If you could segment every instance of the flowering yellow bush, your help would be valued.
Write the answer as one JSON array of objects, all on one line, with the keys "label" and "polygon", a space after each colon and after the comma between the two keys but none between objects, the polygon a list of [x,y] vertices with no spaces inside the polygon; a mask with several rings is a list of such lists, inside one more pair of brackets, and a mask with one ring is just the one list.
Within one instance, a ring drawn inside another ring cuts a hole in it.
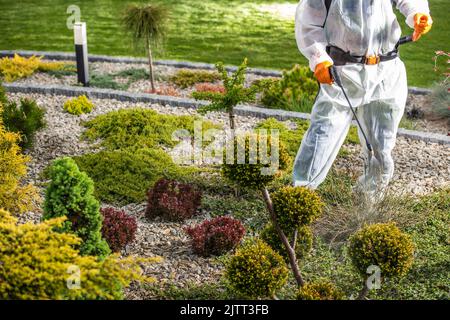
[{"label": "flowering yellow bush", "polygon": [[7,57],[0,59],[0,75],[2,75],[4,81],[8,82],[12,82],[18,79],[27,77],[31,75],[36,71],[43,71],[43,72],[59,70],[63,69],[67,64],[63,62],[45,62],[41,61],[42,57],[33,56],[29,58],[22,57],[16,53],[13,58]]},{"label": "flowering yellow bush", "polygon": [[61,227],[65,219],[64,217],[50,220],[37,224],[17,224],[17,219],[4,210],[0,210],[0,299],[122,299],[122,288],[128,286],[132,280],[147,282],[155,280],[144,276],[140,265],[160,261],[155,258],[151,259],[130,257],[120,259],[117,255],[112,255],[101,261],[91,256],[80,256],[76,249],[81,240],[72,234],[55,232],[55,228]]},{"label": "flowering yellow bush", "polygon": [[30,158],[22,154],[18,143],[20,139],[19,135],[15,133],[7,132],[4,127],[2,121],[2,108],[0,105],[0,207],[9,211],[14,214],[22,213],[31,210],[35,208],[35,204],[39,202],[39,197],[36,188],[30,184],[22,187],[21,180],[26,174],[27,170],[26,165]]},{"label": "flowering yellow bush", "polygon": [[93,110],[94,106],[92,102],[84,95],[83,95],[76,98],[70,99],[65,102],[64,106],[64,110],[71,114],[76,115],[80,115],[85,113],[89,113]]},{"label": "flowering yellow bush", "polygon": [[271,297],[280,289],[285,285],[288,277],[288,270],[282,257],[261,240],[257,239],[252,243],[248,243],[239,249],[235,253],[227,264],[226,271],[226,276],[233,288],[239,292],[251,298],[260,297]]}]

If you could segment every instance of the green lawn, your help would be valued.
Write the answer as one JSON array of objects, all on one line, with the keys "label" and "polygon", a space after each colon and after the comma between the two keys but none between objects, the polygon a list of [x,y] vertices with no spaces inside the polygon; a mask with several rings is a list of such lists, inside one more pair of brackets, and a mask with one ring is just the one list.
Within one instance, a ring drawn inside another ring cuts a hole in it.
[{"label": "green lawn", "polygon": [[[298,52],[294,37],[294,26],[293,15],[297,1],[287,1],[255,0],[251,1],[223,0],[163,0],[171,9],[170,34],[164,51],[157,58],[211,62],[223,61],[228,64],[239,64],[246,55],[249,59],[251,66],[276,69],[289,68],[295,63],[306,63],[305,59]],[[97,54],[120,55],[133,55],[129,40],[124,34],[119,23],[120,12],[128,1],[112,0],[86,0],[82,1],[44,0],[20,0],[16,1],[0,1],[0,49],[16,49],[66,51],[73,51],[73,38],[72,31],[66,28],[66,10],[69,5],[76,4],[81,8],[81,18],[88,23],[89,51]],[[446,0],[430,0],[435,26],[431,34],[415,45],[406,46],[402,53],[408,67],[410,85],[425,87],[429,86],[440,77],[433,71],[433,57],[436,50],[450,50],[447,34],[450,24],[448,17],[448,4]]]}]

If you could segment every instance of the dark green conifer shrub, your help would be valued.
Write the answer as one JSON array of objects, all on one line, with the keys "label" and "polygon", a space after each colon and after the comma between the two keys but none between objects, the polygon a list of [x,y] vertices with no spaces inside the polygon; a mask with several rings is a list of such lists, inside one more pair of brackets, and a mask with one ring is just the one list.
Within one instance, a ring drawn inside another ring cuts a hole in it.
[{"label": "dark green conifer shrub", "polygon": [[50,169],[50,176],[51,182],[47,188],[44,206],[44,220],[65,216],[68,217],[60,231],[67,232],[71,232],[83,240],[80,246],[80,253],[84,255],[96,255],[102,258],[106,257],[110,252],[108,245],[102,237],[101,231],[102,225],[102,217],[100,213],[100,205],[93,195],[94,189],[94,183],[84,172],[80,172],[75,162],[70,158],[65,157],[54,161]]},{"label": "dark green conifer shrub", "polygon": [[[44,117],[45,111],[39,107],[35,101],[30,99],[22,99],[19,105],[16,103],[11,101],[4,103],[2,116],[4,125],[7,131],[19,133],[21,136],[21,140],[19,144],[22,148],[28,148],[32,146],[34,136],[36,132],[45,126],[45,122]],[[6,100],[5,95],[1,100]]]}]

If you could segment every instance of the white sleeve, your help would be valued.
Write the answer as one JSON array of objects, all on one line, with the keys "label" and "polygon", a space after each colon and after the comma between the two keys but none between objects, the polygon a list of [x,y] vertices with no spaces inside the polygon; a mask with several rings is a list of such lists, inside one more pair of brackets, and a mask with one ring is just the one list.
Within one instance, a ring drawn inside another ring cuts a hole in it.
[{"label": "white sleeve", "polygon": [[295,34],[298,47],[300,51],[309,61],[309,67],[314,72],[316,65],[322,62],[327,61],[334,62],[326,52],[327,42],[323,26],[326,19],[326,8],[323,0],[302,0],[297,7],[295,22]]},{"label": "white sleeve", "polygon": [[396,0],[396,5],[397,7],[400,11],[406,18],[406,23],[412,28],[414,28],[414,17],[417,13],[421,13],[430,15],[429,5],[427,0]]}]

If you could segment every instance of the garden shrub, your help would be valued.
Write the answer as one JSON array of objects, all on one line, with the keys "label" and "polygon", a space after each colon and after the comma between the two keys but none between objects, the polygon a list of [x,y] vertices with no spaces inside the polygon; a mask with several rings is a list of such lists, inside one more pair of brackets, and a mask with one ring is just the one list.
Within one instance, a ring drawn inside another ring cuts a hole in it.
[{"label": "garden shrub", "polygon": [[34,137],[36,132],[46,126],[44,118],[45,111],[38,106],[34,100],[26,99],[21,99],[19,107],[15,102],[9,102],[5,104],[2,116],[4,125],[6,130],[20,134],[21,138],[19,145],[23,148],[28,148],[32,146]]},{"label": "garden shrub", "polygon": [[[120,259],[115,254],[101,261],[92,256],[81,256],[76,249],[80,244],[81,240],[72,234],[62,233],[55,231],[63,227],[65,217],[48,220],[38,224],[18,224],[16,219],[7,212],[0,209],[0,280],[0,299],[22,300],[27,299],[37,300],[94,299],[123,299],[122,288],[126,287],[133,281],[149,282],[154,279],[142,276],[141,264],[148,264],[159,260],[130,257]],[[71,281],[71,277],[76,277],[77,266],[80,272],[80,284],[79,289],[69,289],[68,284],[77,284]]]},{"label": "garden shrub", "polygon": [[149,79],[149,72],[142,68],[133,68],[129,69],[126,69],[118,72],[113,75],[119,77],[124,77],[129,78],[130,83],[131,82],[135,82],[141,80],[145,80]]},{"label": "garden shrub", "polygon": [[31,184],[24,184],[23,181],[27,173],[27,164],[31,158],[22,154],[21,149],[18,144],[20,140],[20,136],[16,133],[6,131],[2,122],[2,108],[0,105],[0,207],[11,212],[13,214],[18,214],[35,209],[36,205],[39,201],[38,190]]},{"label": "garden shrub", "polygon": [[285,285],[288,277],[288,270],[282,257],[261,240],[256,240],[253,242],[244,244],[230,259],[227,263],[226,268],[225,275],[231,286],[237,291],[251,298],[260,298],[273,297],[277,291]]},{"label": "garden shrub", "polygon": [[273,208],[278,220],[278,222],[283,231],[291,231],[303,226],[311,224],[311,223],[322,214],[323,204],[318,194],[314,191],[304,187],[297,187],[287,186],[278,190],[271,195],[273,203]]},{"label": "garden shrub", "polygon": [[231,130],[235,130],[236,128],[234,109],[239,103],[245,103],[254,102],[256,98],[256,94],[262,89],[257,85],[253,84],[249,86],[245,86],[245,79],[248,66],[248,61],[246,57],[237,70],[230,75],[222,62],[216,64],[217,71],[219,75],[225,90],[223,94],[214,92],[194,92],[193,97],[198,100],[207,100],[211,102],[207,105],[203,106],[198,110],[200,114],[205,114],[209,112],[215,112],[220,111],[227,112],[229,117],[229,123]]},{"label": "garden shrub", "polygon": [[106,241],[113,252],[119,252],[124,249],[126,245],[132,242],[135,238],[135,234],[137,230],[137,223],[135,218],[126,214],[125,211],[109,207],[110,208],[102,208],[101,213],[103,217],[103,222],[101,231],[103,237]]},{"label": "garden shrub", "polygon": [[[160,146],[171,147],[175,146],[179,142],[173,141],[172,136],[175,131],[183,129],[188,130],[192,135],[194,132],[194,121],[201,119],[191,116],[162,115],[152,110],[137,108],[135,109],[124,109],[107,113],[85,123],[84,125],[87,129],[83,136],[86,140],[93,141],[97,139],[102,139],[102,146],[110,150],[129,148],[152,148]],[[219,127],[208,121],[202,121],[203,131],[213,128]]]},{"label": "garden shrub", "polygon": [[265,107],[310,113],[319,87],[317,82],[309,68],[303,66],[295,65],[290,71],[284,71],[282,79],[271,79],[259,80],[266,83],[265,88],[262,92],[261,102]]},{"label": "garden shrub", "polygon": [[[224,156],[222,168],[222,173],[224,177],[242,187],[254,189],[260,189],[268,184],[276,178],[279,173],[278,170],[285,170],[291,161],[289,154],[283,144],[279,142],[278,155],[278,166],[274,167],[270,162],[272,154],[272,141],[270,135],[267,135],[267,139],[263,141],[263,135],[257,134],[244,134],[243,136],[235,138],[232,143],[234,144],[234,159],[233,163],[228,164],[226,152],[224,152]],[[255,157],[253,158],[250,152],[250,146],[252,140],[257,142],[257,146],[253,153]],[[270,164],[265,164],[261,153],[265,153],[262,147],[265,142],[267,153],[266,157]],[[245,150],[245,163],[241,164],[238,155]]]},{"label": "garden shrub", "polygon": [[8,102],[8,98],[7,98],[5,89],[4,88],[1,84],[0,82],[0,107],[4,107]]},{"label": "garden shrub", "polygon": [[31,75],[38,69],[40,62],[40,58],[35,56],[28,58],[22,57],[16,54],[15,53],[13,58],[5,57],[0,60],[0,72],[5,82],[12,82],[18,79],[27,77]]},{"label": "garden shrub", "polygon": [[222,84],[204,83],[199,83],[195,85],[195,92],[207,92],[221,94],[225,94],[225,88]]},{"label": "garden shrub", "polygon": [[170,81],[180,87],[184,89],[192,86],[197,83],[205,83],[205,82],[209,83],[214,82],[220,79],[218,72],[214,72],[199,70],[195,70],[183,69],[179,70],[174,76],[170,77]]},{"label": "garden shrub", "polygon": [[[266,243],[274,250],[280,254],[287,262],[289,258],[287,251],[280,238],[277,232],[272,223],[268,223],[265,227],[260,234],[260,238]],[[309,253],[312,248],[313,242],[313,235],[311,231],[310,227],[302,226],[297,229],[298,234],[295,249],[297,259],[301,259]],[[287,232],[283,230],[285,232],[287,239],[293,239],[293,231]]]},{"label": "garden shrub", "polygon": [[89,85],[92,87],[108,89],[119,90],[127,90],[129,85],[116,82],[115,77],[114,75],[92,74],[89,80]]},{"label": "garden shrub", "polygon": [[22,57],[15,53],[13,58],[5,57],[0,60],[0,74],[6,82],[12,82],[21,78],[25,78],[31,75],[36,71],[43,71],[43,72],[60,70],[66,67],[66,63],[62,62],[47,62],[41,61],[42,57],[33,56],[29,58]]},{"label": "garden shrub", "polygon": [[47,188],[45,201],[43,219],[47,220],[52,218],[66,216],[67,220],[63,225],[62,231],[67,232],[72,232],[82,239],[80,249],[80,253],[84,255],[96,255],[103,258],[110,253],[110,249],[101,234],[102,222],[102,217],[100,213],[100,205],[93,195],[94,189],[94,183],[85,173],[80,171],[75,162],[70,158],[61,158],[52,163],[49,174],[51,181]]},{"label": "garden shrub", "polygon": [[202,256],[221,255],[236,248],[241,241],[245,234],[245,228],[239,220],[228,217],[217,217],[210,220],[207,220],[197,226],[185,228],[185,230],[192,239],[192,244],[194,252]]},{"label": "garden shrub", "polygon": [[173,163],[172,158],[166,153],[159,149],[140,149],[134,151],[124,150],[106,151],[74,157],[74,159],[82,171],[86,172],[95,182],[95,195],[100,201],[111,204],[123,205],[131,203],[138,203],[146,200],[146,191],[153,186],[156,181],[163,177],[172,178],[177,178],[182,177],[194,169],[182,168]]},{"label": "garden shrub", "polygon": [[161,217],[164,219],[171,221],[182,221],[190,218],[194,216],[201,203],[202,194],[189,184],[163,178],[156,182],[156,183],[148,192],[148,200],[146,212],[146,218],[153,219],[156,217]]},{"label": "garden shrub", "polygon": [[90,113],[94,108],[94,104],[84,95],[75,98],[67,100],[64,104],[64,110],[73,115],[79,115],[87,113]]},{"label": "garden shrub", "polygon": [[367,226],[356,233],[349,239],[349,253],[353,264],[358,271],[363,275],[367,276],[367,268],[372,265],[380,267],[382,277],[393,277],[405,275],[409,270],[413,262],[414,256],[414,246],[410,236],[404,233],[393,223],[386,223],[384,224],[376,224]]},{"label": "garden shrub", "polygon": [[181,93],[175,88],[171,86],[159,85],[155,90],[155,92],[151,89],[144,91],[147,93],[152,93],[160,95],[177,97],[181,96]]},{"label": "garden shrub", "polygon": [[450,119],[450,99],[449,84],[445,83],[439,83],[434,85],[431,95],[429,97],[433,111],[436,115],[446,119]]},{"label": "garden shrub", "polygon": [[306,283],[304,286],[299,289],[297,296],[297,300],[344,300],[345,295],[336,288],[331,282],[324,280],[320,280],[315,282],[310,283]]}]

